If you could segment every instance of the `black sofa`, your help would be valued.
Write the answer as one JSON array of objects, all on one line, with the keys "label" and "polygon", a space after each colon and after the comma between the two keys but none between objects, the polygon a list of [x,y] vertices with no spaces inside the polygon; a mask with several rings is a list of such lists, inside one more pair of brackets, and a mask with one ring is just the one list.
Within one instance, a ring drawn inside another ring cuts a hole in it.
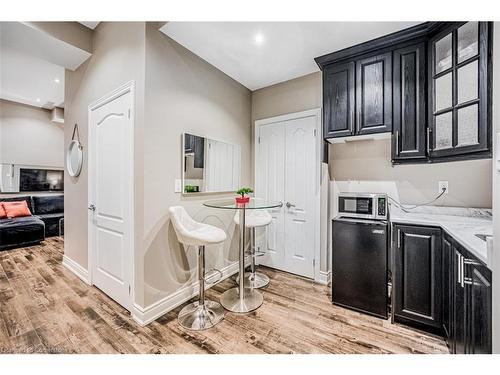
[{"label": "black sofa", "polygon": [[16,197],[0,198],[0,201],[20,201],[25,200],[33,216],[25,217],[0,219],[0,250],[31,245],[41,242],[47,237],[59,235],[59,220],[64,217],[64,195],[47,195],[45,196],[20,196]]}]

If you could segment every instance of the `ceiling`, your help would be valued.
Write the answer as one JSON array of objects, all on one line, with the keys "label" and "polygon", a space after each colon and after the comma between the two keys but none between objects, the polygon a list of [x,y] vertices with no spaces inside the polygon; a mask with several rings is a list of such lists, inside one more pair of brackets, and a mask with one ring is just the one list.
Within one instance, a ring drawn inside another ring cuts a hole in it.
[{"label": "ceiling", "polygon": [[168,22],[159,30],[248,88],[254,90],[305,75],[319,70],[313,58],[416,25],[420,22]]},{"label": "ceiling", "polygon": [[63,41],[47,33],[41,31],[21,22],[0,22],[0,36],[1,48],[11,48],[37,57],[55,64],[60,65],[73,71],[86,60],[90,57],[90,53]]},{"label": "ceiling", "polygon": [[0,98],[34,106],[51,109],[57,106],[62,106],[64,102],[64,85],[65,71],[64,67],[16,50],[8,48],[2,46],[0,51],[1,55],[0,70]]},{"label": "ceiling", "polygon": [[64,105],[64,83],[65,69],[74,70],[89,57],[90,53],[21,22],[0,22],[0,98],[38,107],[51,108]]}]

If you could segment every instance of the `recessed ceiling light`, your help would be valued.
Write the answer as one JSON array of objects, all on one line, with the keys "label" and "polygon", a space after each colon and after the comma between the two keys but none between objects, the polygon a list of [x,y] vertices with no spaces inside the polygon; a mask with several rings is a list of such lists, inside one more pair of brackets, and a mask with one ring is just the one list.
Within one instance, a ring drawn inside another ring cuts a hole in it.
[{"label": "recessed ceiling light", "polygon": [[55,78],[54,81],[56,83],[60,83],[60,79],[59,78]]},{"label": "recessed ceiling light", "polygon": [[260,32],[259,32],[255,34],[254,39],[254,43],[257,45],[261,45],[263,44],[265,40],[264,35]]},{"label": "recessed ceiling light", "polygon": [[41,101],[40,98],[36,98],[36,102],[40,102]]}]

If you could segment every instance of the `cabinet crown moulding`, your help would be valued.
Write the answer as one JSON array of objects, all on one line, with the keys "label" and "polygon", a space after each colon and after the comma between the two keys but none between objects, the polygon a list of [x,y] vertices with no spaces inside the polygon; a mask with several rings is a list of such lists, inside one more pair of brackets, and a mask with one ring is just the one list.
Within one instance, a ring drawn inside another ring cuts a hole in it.
[{"label": "cabinet crown moulding", "polygon": [[434,33],[441,28],[455,24],[460,22],[424,22],[424,23],[374,39],[324,55],[315,58],[315,61],[321,70],[323,70],[325,66],[353,56],[369,53],[376,50],[380,50],[386,48],[393,48],[395,44],[404,43],[410,40],[422,38],[426,38],[432,33]]}]

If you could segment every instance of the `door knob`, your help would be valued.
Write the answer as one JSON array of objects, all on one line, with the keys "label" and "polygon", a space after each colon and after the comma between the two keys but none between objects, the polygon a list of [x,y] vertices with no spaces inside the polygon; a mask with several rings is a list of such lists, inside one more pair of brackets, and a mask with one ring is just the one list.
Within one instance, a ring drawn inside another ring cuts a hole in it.
[{"label": "door knob", "polygon": [[295,207],[295,205],[290,203],[291,202],[287,202],[286,205],[287,208]]},{"label": "door knob", "polygon": [[91,204],[90,204],[88,208],[90,211],[95,211],[96,209],[95,205]]}]

